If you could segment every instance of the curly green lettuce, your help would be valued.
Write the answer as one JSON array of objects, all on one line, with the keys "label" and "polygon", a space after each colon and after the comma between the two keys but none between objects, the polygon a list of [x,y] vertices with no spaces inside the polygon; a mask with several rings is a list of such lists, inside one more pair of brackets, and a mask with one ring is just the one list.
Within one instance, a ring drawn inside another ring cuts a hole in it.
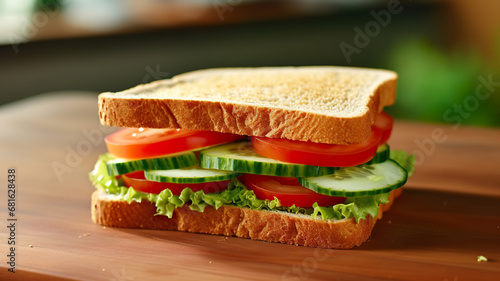
[{"label": "curly green lettuce", "polygon": [[[389,193],[370,196],[355,197],[349,198],[343,203],[332,206],[319,206],[315,203],[312,208],[302,208],[294,206],[290,207],[282,206],[277,198],[273,200],[262,200],[257,198],[253,191],[247,189],[244,184],[237,179],[232,179],[227,188],[222,192],[205,194],[202,190],[194,192],[188,187],[182,190],[181,195],[174,195],[170,190],[166,189],[158,194],[148,193],[136,191],[133,187],[128,188],[122,185],[114,176],[110,176],[107,170],[106,163],[110,158],[109,154],[104,154],[99,157],[94,169],[89,176],[92,183],[96,188],[110,194],[117,196],[119,200],[124,200],[130,203],[134,201],[139,202],[146,200],[155,204],[156,208],[156,215],[162,215],[172,218],[175,209],[183,206],[188,205],[191,210],[201,212],[209,205],[217,209],[223,206],[234,206],[256,210],[261,210],[278,211],[296,214],[300,213],[310,215],[314,218],[319,217],[324,220],[339,220],[354,217],[356,221],[363,219],[368,215],[375,217],[379,209],[379,204],[389,203]],[[406,165],[407,170],[413,171],[413,166],[414,160],[406,154],[395,154],[397,163],[402,163]]]},{"label": "curly green lettuce", "polygon": [[408,155],[407,151],[401,150],[391,150],[390,153],[390,159],[394,160],[395,161],[408,172],[408,176],[412,175],[414,171],[414,166],[416,162],[416,159],[414,155]]}]

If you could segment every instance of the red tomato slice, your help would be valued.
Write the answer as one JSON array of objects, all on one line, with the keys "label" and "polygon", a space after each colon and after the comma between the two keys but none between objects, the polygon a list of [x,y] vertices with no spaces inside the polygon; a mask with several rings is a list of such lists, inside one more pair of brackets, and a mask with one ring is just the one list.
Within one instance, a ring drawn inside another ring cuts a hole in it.
[{"label": "red tomato slice", "polygon": [[115,156],[132,159],[150,158],[168,154],[231,142],[245,138],[245,136],[207,131],[196,131],[176,129],[155,129],[133,128],[126,128],[115,132],[105,138],[105,141],[109,152]]},{"label": "red tomato slice", "polygon": [[133,187],[137,191],[158,194],[165,189],[170,189],[174,195],[179,195],[183,189],[187,187],[191,188],[194,192],[202,190],[206,193],[210,193],[219,192],[225,190],[229,184],[230,180],[215,182],[198,183],[194,184],[184,184],[170,183],[150,181],[146,179],[145,180],[144,171],[139,171],[121,175],[126,187]]},{"label": "red tomato slice", "polygon": [[338,197],[319,194],[300,185],[296,178],[289,178],[249,174],[244,174],[243,176],[244,182],[247,188],[254,191],[255,195],[260,199],[265,200],[265,199],[274,200],[274,197],[278,198],[282,206],[312,207],[312,205],[316,202],[321,206],[331,206],[337,204],[342,203],[347,199],[344,197]]},{"label": "red tomato slice", "polygon": [[377,117],[373,126],[382,130],[382,137],[379,144],[381,145],[387,142],[391,135],[393,127],[394,121],[392,117],[386,113],[385,112],[381,112]]},{"label": "red tomato slice", "polygon": [[324,144],[300,141],[296,141],[281,139],[276,139],[260,137],[252,137],[252,145],[254,150],[261,155],[269,158],[286,162],[316,166],[337,167],[346,167],[359,165],[367,162],[373,158],[376,153],[378,145],[384,143],[390,136],[392,129],[393,121],[391,117],[384,113],[378,116],[376,121],[372,127],[372,132],[369,139],[363,143],[346,145]]}]

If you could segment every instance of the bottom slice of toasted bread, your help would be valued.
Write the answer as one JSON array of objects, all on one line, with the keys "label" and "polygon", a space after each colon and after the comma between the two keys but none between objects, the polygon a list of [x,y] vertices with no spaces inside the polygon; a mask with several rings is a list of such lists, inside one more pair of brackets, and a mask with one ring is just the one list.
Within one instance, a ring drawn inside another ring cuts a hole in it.
[{"label": "bottom slice of toasted bread", "polygon": [[128,203],[113,196],[98,190],[92,194],[92,219],[95,223],[112,227],[137,228],[163,230],[173,230],[217,235],[234,236],[244,238],[289,244],[336,249],[347,249],[360,245],[368,239],[377,220],[382,217],[382,213],[388,209],[396,197],[400,195],[402,188],[391,192],[389,203],[381,206],[375,219],[370,216],[356,223],[353,218],[340,220],[323,220],[306,215],[274,211],[258,210],[229,206],[221,206],[218,210],[208,205],[203,212],[193,211],[187,206],[176,208],[172,218],[160,215],[155,216],[156,208],[150,201]]}]

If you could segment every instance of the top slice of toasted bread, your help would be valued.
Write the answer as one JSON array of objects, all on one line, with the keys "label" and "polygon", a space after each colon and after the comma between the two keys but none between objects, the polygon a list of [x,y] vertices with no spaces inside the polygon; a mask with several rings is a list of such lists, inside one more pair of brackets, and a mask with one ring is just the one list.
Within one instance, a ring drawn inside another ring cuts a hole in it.
[{"label": "top slice of toasted bread", "polygon": [[388,70],[325,66],[305,67],[226,68],[201,70],[187,73],[120,92],[114,93],[102,93],[99,97],[99,114],[102,125],[121,127],[178,128],[193,130],[206,130],[245,135],[277,138],[333,144],[346,144],[363,142],[370,136],[371,128],[377,113],[383,110],[383,106],[394,104],[396,88],[397,74]]}]

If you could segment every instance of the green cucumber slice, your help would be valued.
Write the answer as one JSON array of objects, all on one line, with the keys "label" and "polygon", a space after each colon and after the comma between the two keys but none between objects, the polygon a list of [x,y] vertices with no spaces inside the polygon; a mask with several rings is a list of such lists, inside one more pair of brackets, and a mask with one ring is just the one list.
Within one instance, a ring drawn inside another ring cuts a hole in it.
[{"label": "green cucumber slice", "polygon": [[384,162],[389,159],[390,154],[390,150],[389,146],[385,143],[385,144],[378,146],[376,154],[370,161],[362,165],[364,165],[380,163]]},{"label": "green cucumber slice", "polygon": [[289,163],[267,158],[256,153],[252,148],[251,142],[243,141],[218,146],[201,151],[200,156],[200,167],[207,169],[212,169],[233,171],[241,173],[245,173],[289,177],[315,177],[334,173],[337,168],[331,167],[325,167],[313,166]]},{"label": "green cucumber slice", "polygon": [[197,183],[214,182],[228,180],[239,176],[240,174],[235,172],[218,170],[211,170],[194,167],[190,168],[179,169],[165,170],[146,170],[145,175],[146,179],[153,181],[159,182],[180,183]]},{"label": "green cucumber slice", "polygon": [[142,170],[159,170],[176,169],[193,166],[198,164],[198,161],[194,153],[190,151],[186,151],[188,152],[184,152],[166,155],[161,157],[144,159],[133,160],[121,158],[115,158],[110,160],[106,163],[109,175],[119,175]]},{"label": "green cucumber slice", "polygon": [[394,161],[390,159],[384,162],[370,165],[365,165],[350,167],[338,168],[334,174],[325,176],[317,177],[299,178],[300,184],[318,193],[333,196],[353,197],[379,194],[389,192],[402,186],[406,183],[408,175],[406,170]]}]

